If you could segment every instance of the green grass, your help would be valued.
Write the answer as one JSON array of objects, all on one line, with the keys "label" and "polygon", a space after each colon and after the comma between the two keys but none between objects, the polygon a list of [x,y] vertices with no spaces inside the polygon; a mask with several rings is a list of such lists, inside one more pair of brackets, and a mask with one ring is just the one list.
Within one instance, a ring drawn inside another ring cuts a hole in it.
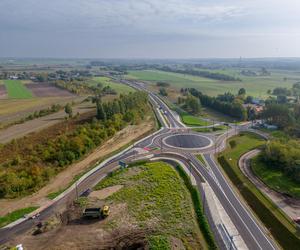
[{"label": "green grass", "polygon": [[23,85],[21,81],[15,80],[6,80],[4,81],[8,96],[9,98],[14,99],[29,99],[33,97],[33,95],[31,91],[24,85]]},{"label": "green grass", "polygon": [[102,87],[109,86],[113,89],[117,91],[118,94],[127,94],[135,91],[134,89],[124,84],[118,83],[111,80],[110,78],[106,77],[94,77],[92,81],[89,82],[89,84],[94,85],[98,85],[96,84],[100,83],[104,86]]},{"label": "green grass", "polygon": [[205,166],[206,164],[202,154],[200,154],[196,156],[198,160],[204,164]]},{"label": "green grass", "polygon": [[200,118],[192,115],[190,115],[186,113],[181,113],[180,115],[183,123],[190,126],[204,126],[211,125],[211,123]]},{"label": "green grass", "polygon": [[2,227],[11,223],[21,218],[25,215],[30,213],[37,209],[39,207],[27,207],[22,209],[16,210],[2,217],[0,217],[0,227]]},{"label": "green grass", "polygon": [[[161,162],[155,162],[153,163],[145,163],[139,166],[132,166],[126,169],[117,171],[113,173],[108,177],[96,185],[95,189],[100,189],[118,184],[125,186],[122,189],[107,198],[107,201],[112,201],[116,203],[126,203],[130,215],[138,224],[140,228],[147,228],[151,224],[151,229],[155,231],[152,235],[159,235],[159,240],[155,240],[155,245],[167,243],[160,237],[168,237],[171,235],[180,239],[185,243],[190,244],[190,249],[199,248],[199,243],[204,244],[203,238],[197,225],[192,203],[191,196],[179,174],[168,164]],[[155,223],[151,223],[153,220]]]},{"label": "green grass", "polygon": [[204,133],[219,132],[226,131],[228,127],[224,125],[218,125],[218,126],[206,128],[193,128],[192,130],[196,132]]},{"label": "green grass", "polygon": [[[220,73],[228,73],[234,76],[241,78],[243,82],[230,81],[226,81],[226,82],[199,77],[168,72],[161,71],[155,70],[142,70],[140,71],[130,71],[127,77],[140,80],[147,81],[154,84],[158,81],[165,81],[170,83],[174,87],[179,89],[183,87],[186,88],[195,88],[199,90],[208,95],[216,96],[217,95],[229,91],[236,94],[241,87],[245,88],[248,94],[257,97],[266,97],[268,96],[267,92],[269,89],[273,89],[277,87],[285,87],[290,88],[295,81],[291,80],[284,81],[283,78],[288,77],[294,75],[294,72],[284,71],[285,72],[273,71],[271,76],[266,76],[248,77],[237,75],[237,73],[233,71],[229,70],[225,70]],[[295,75],[300,78],[299,74]]]},{"label": "green grass", "polygon": [[297,231],[296,227],[283,213],[272,201],[256,188],[256,186],[244,176],[238,166],[238,161],[241,156],[252,149],[265,145],[265,141],[256,135],[249,133],[242,133],[242,134],[235,136],[230,139],[228,144],[233,146],[228,146],[226,150],[219,154],[218,160],[223,169],[251,208],[260,219],[270,231],[279,244],[285,249],[297,249],[300,243],[300,239],[297,236]]},{"label": "green grass", "polygon": [[272,189],[273,189],[279,192],[286,193],[294,197],[299,198],[300,198],[300,185],[282,173],[282,171],[277,170],[269,168],[261,159],[259,156],[258,156],[251,160],[251,167],[254,173],[268,186]]},{"label": "green grass", "polygon": [[169,240],[166,236],[159,235],[155,236],[156,235],[148,237],[149,246],[149,250],[167,250],[171,249],[170,241]]}]

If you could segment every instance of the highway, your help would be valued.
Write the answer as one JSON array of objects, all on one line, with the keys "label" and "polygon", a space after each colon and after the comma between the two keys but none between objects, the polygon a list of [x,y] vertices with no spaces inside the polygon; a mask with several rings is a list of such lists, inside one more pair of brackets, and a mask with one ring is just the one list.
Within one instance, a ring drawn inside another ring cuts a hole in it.
[{"label": "highway", "polygon": [[[242,127],[231,129],[224,134],[218,137],[214,135],[206,135],[190,131],[186,127],[169,108],[161,98],[144,87],[143,84],[126,80],[122,80],[121,82],[148,93],[151,104],[162,127],[158,132],[136,143],[132,146],[118,155],[110,159],[96,169],[86,174],[82,180],[68,190],[55,200],[50,205],[40,212],[39,220],[45,220],[51,215],[57,213],[76,198],[77,195],[94,186],[110,172],[118,168],[118,163],[120,160],[128,162],[147,156],[151,157],[170,158],[176,159],[181,161],[191,169],[192,174],[196,180],[199,187],[203,181],[207,182],[212,189],[240,234],[249,249],[279,249],[268,235],[268,232],[264,229],[238,195],[233,189],[226,178],[220,170],[220,168],[214,159],[214,153],[221,150],[225,147],[226,138],[230,137],[240,130],[247,129],[247,127]],[[34,226],[37,222],[31,219],[25,219],[17,225],[0,229],[0,245],[16,235],[21,234]],[[160,151],[139,153],[146,147],[159,147]],[[200,162],[195,155],[201,153],[203,153],[207,166]]]}]

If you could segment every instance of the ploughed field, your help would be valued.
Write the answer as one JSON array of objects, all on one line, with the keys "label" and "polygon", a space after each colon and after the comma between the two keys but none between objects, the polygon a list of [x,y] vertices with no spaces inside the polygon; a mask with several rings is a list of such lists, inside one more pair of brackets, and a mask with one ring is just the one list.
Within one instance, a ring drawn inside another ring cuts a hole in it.
[{"label": "ploughed field", "polygon": [[36,97],[49,97],[53,96],[60,97],[70,96],[74,96],[75,95],[69,92],[69,91],[58,88],[50,84],[46,83],[30,83],[25,85]]}]

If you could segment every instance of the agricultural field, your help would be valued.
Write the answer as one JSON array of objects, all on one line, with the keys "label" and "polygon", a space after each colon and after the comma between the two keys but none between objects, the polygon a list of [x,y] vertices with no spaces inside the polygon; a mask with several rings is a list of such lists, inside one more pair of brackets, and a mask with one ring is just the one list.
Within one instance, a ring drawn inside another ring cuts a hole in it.
[{"label": "agricultural field", "polygon": [[135,91],[134,89],[126,85],[112,81],[110,78],[106,77],[94,77],[92,81],[89,82],[89,84],[94,85],[98,85],[96,84],[101,83],[103,87],[108,86],[115,90],[119,94],[127,94]]},{"label": "agricultural field", "polygon": [[29,99],[33,97],[33,95],[31,91],[20,81],[16,80],[5,80],[4,82],[8,97],[11,99]]},{"label": "agricultural field", "polygon": [[[296,82],[300,80],[300,73],[289,71],[271,71],[271,76],[265,76],[247,77],[240,75],[235,75],[238,74],[230,70],[226,70],[219,72],[238,77],[243,81],[224,81],[214,80],[206,78],[169,72],[154,70],[142,70],[140,71],[129,71],[129,75],[126,76],[127,78],[136,79],[149,82],[153,84],[159,81],[164,81],[170,83],[173,87],[178,89],[183,88],[195,88],[208,95],[215,96],[229,91],[236,94],[240,88],[245,88],[248,94],[257,97],[263,98],[268,96],[267,92],[269,89],[273,89],[277,87],[285,87],[289,88]],[[284,79],[286,77],[286,82]]]}]

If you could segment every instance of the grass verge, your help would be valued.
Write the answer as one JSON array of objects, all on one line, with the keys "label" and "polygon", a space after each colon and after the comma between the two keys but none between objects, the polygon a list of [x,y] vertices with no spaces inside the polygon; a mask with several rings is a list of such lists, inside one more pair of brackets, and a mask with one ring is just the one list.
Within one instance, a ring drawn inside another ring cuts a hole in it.
[{"label": "grass verge", "polygon": [[192,130],[196,132],[204,133],[219,132],[226,131],[228,127],[224,125],[220,125],[218,126],[207,128],[193,128]]},{"label": "grass verge", "polygon": [[17,210],[16,210],[12,212],[7,214],[7,215],[0,217],[0,227],[2,227],[11,223],[12,222],[17,220],[21,218],[25,215],[30,213],[37,209],[39,207],[26,207],[28,208],[24,208]]},{"label": "grass verge", "polygon": [[297,236],[297,230],[294,224],[283,214],[281,210],[246,178],[240,170],[238,164],[239,158],[245,153],[253,149],[264,145],[265,141],[256,135],[249,133],[243,133],[233,137],[229,141],[229,145],[227,149],[218,155],[218,160],[223,169],[251,208],[269,230],[280,245],[285,249],[298,249],[300,242],[300,240]]}]

